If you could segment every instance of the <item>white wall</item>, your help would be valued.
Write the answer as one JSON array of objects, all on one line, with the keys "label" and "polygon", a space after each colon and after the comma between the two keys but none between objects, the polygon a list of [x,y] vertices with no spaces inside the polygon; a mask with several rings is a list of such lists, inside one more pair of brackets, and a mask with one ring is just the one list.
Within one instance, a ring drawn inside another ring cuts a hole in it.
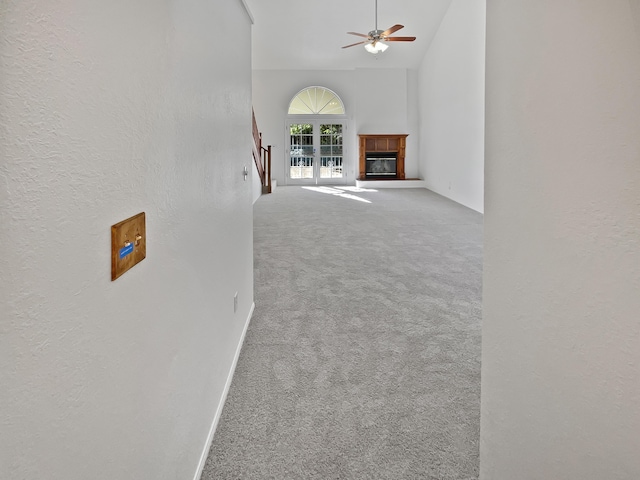
[{"label": "white wall", "polygon": [[453,0],[435,36],[419,70],[418,89],[420,117],[419,134],[419,175],[425,180],[427,188],[483,213],[484,191],[484,79],[485,17],[485,0]]},{"label": "white wall", "polygon": [[411,158],[405,164],[405,178],[422,178],[419,173],[420,167],[420,132],[419,128],[420,124],[420,111],[418,99],[419,97],[419,74],[418,70],[412,69],[406,70],[407,78],[407,93],[406,98],[407,126],[406,133],[409,135],[406,140],[407,150],[411,154]]},{"label": "white wall", "polygon": [[356,86],[354,90],[357,119],[358,133],[378,134],[393,133],[406,133],[408,120],[407,113],[407,72],[403,69],[355,69],[353,79]]},{"label": "white wall", "polygon": [[253,166],[251,170],[252,174],[251,173],[252,185],[252,203],[255,203],[259,199],[262,194],[262,184],[261,179],[254,160],[252,158],[251,162]]},{"label": "white wall", "polygon": [[481,451],[481,479],[640,479],[640,135],[640,32],[632,14],[638,3],[625,0],[566,2],[552,0],[490,0],[487,11],[486,186]]},{"label": "white wall", "polygon": [[[285,165],[286,159],[285,128],[289,103],[296,93],[306,87],[317,85],[328,88],[338,94],[345,104],[347,127],[345,146],[347,180],[353,184],[357,175],[358,167],[358,152],[357,133],[410,133],[412,129],[409,120],[407,71],[403,69],[358,69],[354,70],[308,71],[253,70],[253,103],[258,126],[263,133],[263,141],[274,146],[273,155],[273,175],[281,185],[285,183]],[[405,171],[417,174],[417,143],[408,143]]]},{"label": "white wall", "polygon": [[[93,479],[187,479],[195,476],[253,303],[251,181],[242,181],[242,165],[250,166],[251,105],[250,22],[240,0],[210,1],[133,0],[126,2],[4,0],[0,12],[0,234],[2,283],[0,289],[0,478]],[[147,214],[147,258],[113,283],[110,279],[110,225],[142,211]],[[221,49],[210,48],[221,38],[234,38]],[[233,293],[239,292],[239,312],[233,312]]]}]

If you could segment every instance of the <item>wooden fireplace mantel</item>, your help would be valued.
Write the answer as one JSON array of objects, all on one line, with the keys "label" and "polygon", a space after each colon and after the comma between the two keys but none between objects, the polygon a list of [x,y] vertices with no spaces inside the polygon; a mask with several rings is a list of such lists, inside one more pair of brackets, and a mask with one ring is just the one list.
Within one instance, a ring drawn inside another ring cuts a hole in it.
[{"label": "wooden fireplace mantel", "polygon": [[366,164],[366,153],[378,153],[385,152],[396,153],[397,162],[396,165],[396,174],[395,179],[405,179],[405,173],[404,164],[405,160],[406,138],[409,134],[359,134],[359,180],[364,180],[368,178],[365,176]]}]

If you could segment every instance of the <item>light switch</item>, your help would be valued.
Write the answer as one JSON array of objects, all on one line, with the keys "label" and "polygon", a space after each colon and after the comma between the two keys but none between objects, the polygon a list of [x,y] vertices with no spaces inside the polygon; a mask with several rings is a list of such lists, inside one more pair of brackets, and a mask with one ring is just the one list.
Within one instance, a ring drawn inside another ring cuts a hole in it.
[{"label": "light switch", "polygon": [[111,281],[115,280],[146,257],[146,240],[145,213],[142,212],[138,214],[111,226]]}]

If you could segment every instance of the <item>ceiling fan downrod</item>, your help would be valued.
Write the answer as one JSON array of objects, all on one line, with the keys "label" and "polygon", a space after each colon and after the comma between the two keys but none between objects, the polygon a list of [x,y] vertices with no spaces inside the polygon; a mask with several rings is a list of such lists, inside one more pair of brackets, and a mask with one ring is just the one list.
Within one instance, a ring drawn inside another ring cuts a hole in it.
[{"label": "ceiling fan downrod", "polygon": [[377,22],[378,12],[377,0],[375,0],[375,30],[378,31],[378,26]]}]

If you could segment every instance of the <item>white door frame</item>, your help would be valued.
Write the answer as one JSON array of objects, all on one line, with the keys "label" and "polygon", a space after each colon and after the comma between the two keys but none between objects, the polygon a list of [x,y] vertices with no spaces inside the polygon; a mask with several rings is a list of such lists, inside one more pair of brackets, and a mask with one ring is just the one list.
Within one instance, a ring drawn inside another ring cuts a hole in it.
[{"label": "white door frame", "polygon": [[[348,161],[346,140],[347,136],[348,120],[346,115],[288,115],[284,127],[284,162],[285,184],[290,185],[342,184],[347,184],[347,165]],[[303,124],[305,123],[313,125],[314,151],[314,171],[313,178],[309,179],[290,179],[290,155],[291,149],[290,124]],[[319,128],[321,124],[338,124],[342,125],[343,132],[342,153],[342,178],[320,178],[319,170],[320,166],[320,146],[319,144],[320,132]]]}]

